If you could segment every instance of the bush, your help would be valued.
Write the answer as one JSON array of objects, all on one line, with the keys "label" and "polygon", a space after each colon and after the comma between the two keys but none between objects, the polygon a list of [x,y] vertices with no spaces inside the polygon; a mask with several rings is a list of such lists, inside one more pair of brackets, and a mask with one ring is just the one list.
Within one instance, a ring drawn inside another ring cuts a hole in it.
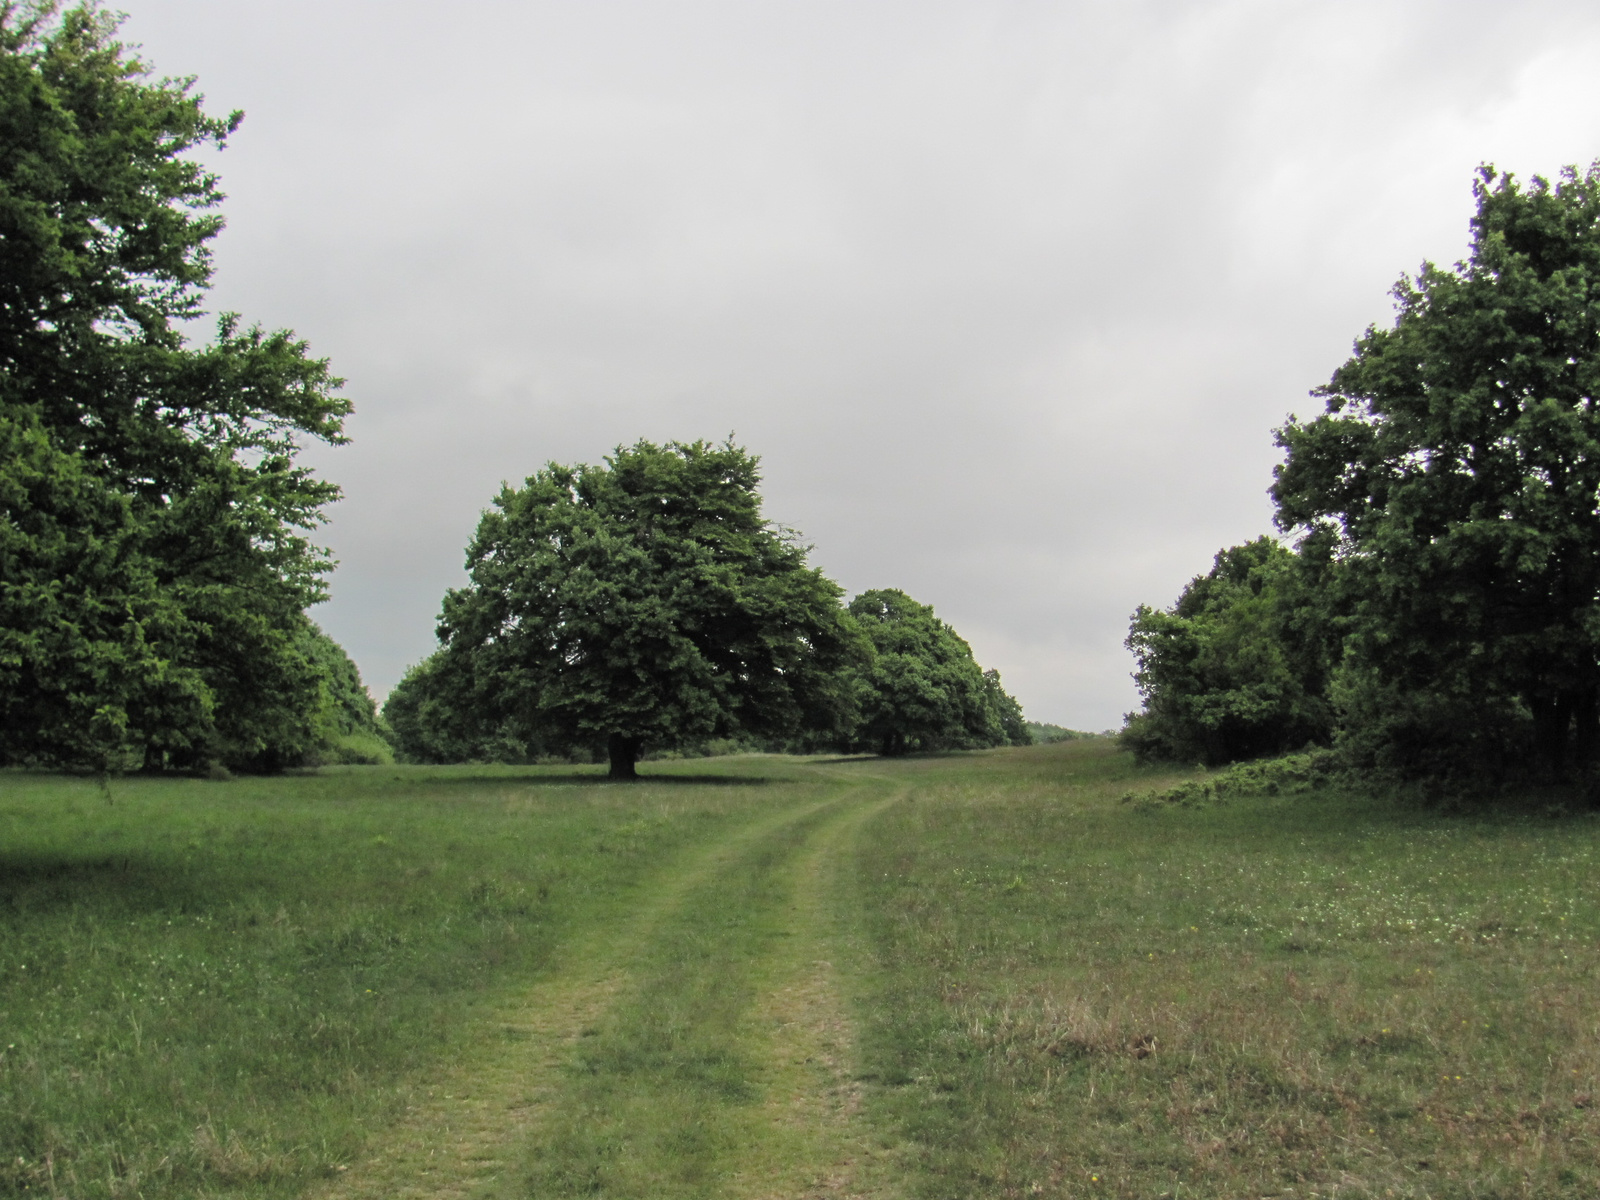
[{"label": "bush", "polygon": [[1237,797],[1259,795],[1298,795],[1313,792],[1335,781],[1342,772],[1342,763],[1338,755],[1328,750],[1314,749],[1291,755],[1236,764],[1221,771],[1185,781],[1169,788],[1125,793],[1120,802],[1147,809],[1170,804],[1190,809]]},{"label": "bush", "polygon": [[307,765],[392,765],[396,762],[394,753],[390,746],[377,733],[353,733],[338,736],[333,742],[316,753]]}]

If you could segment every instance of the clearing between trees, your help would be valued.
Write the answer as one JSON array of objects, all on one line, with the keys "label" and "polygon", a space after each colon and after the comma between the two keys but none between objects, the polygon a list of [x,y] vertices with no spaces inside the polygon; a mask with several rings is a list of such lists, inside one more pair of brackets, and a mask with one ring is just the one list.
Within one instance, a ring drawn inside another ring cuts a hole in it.
[{"label": "clearing between trees", "polygon": [[1444,816],[1330,791],[1180,807],[1150,793],[1182,777],[1137,767],[1106,741],[886,761],[754,756],[662,764],[631,786],[571,768],[357,768],[273,779],[112,781],[110,805],[91,780],[8,772],[0,800],[0,1195],[292,1197],[1578,1196],[1596,1193],[1600,1040],[1591,1017],[1600,923],[1586,898],[1600,829],[1592,817]]}]

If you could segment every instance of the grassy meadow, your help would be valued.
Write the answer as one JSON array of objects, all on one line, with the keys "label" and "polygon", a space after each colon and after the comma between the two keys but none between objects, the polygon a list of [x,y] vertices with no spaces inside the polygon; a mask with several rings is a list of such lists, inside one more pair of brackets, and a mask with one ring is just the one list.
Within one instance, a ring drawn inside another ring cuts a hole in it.
[{"label": "grassy meadow", "polygon": [[1127,765],[1099,744],[1016,752],[1004,765],[1004,787],[986,761],[909,764],[926,782],[874,826],[857,871],[879,964],[867,1022],[869,1067],[881,1072],[876,1113],[918,1145],[918,1192],[924,1195],[1570,1197],[1600,1195],[1600,976],[1600,913],[1593,902],[1600,824],[1593,819],[1443,818],[1340,794],[1250,799],[1202,810],[1122,805]]},{"label": "grassy meadow", "polygon": [[90,780],[21,773],[0,775],[0,1196],[639,1196],[1576,1197],[1600,1194],[1600,915],[1590,901],[1600,827],[1593,817],[1441,816],[1344,793],[1248,798],[1197,808],[1121,802],[1125,793],[1178,778],[1136,768],[1108,742],[1084,740],[1024,749],[890,761],[743,757],[649,765],[639,785],[614,785],[583,769],[352,767],[266,780],[112,780],[109,798]]},{"label": "grassy meadow", "polygon": [[731,787],[723,778],[622,789],[571,772],[425,768],[339,768],[313,775],[225,781],[132,779],[112,781],[110,804],[92,781],[8,773],[0,788],[0,1192],[97,1196],[290,1195],[349,1162],[373,1127],[390,1119],[419,1071],[449,1058],[474,1031],[473,1008],[546,972],[578,929],[607,919],[662,860],[753,815],[767,792],[756,782]]}]

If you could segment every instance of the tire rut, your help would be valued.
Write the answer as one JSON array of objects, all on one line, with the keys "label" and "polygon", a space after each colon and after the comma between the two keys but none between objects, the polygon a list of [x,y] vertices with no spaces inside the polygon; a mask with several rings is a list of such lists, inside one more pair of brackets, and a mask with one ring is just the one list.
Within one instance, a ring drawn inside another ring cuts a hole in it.
[{"label": "tire rut", "polygon": [[833,960],[849,952],[850,934],[840,925],[838,905],[828,904],[837,886],[838,855],[856,831],[881,809],[903,796],[909,788],[902,786],[877,801],[856,808],[820,832],[796,860],[792,872],[794,936],[768,974],[773,986],[754,1008],[755,1024],[767,1030],[771,1074],[757,1120],[776,1144],[789,1143],[788,1162],[757,1162],[734,1174],[728,1195],[746,1200],[839,1200],[896,1196],[897,1154],[864,1125],[855,1023],[849,1013],[841,971]]},{"label": "tire rut", "polygon": [[[742,827],[728,837],[690,855],[689,861],[666,874],[622,924],[589,931],[568,947],[557,973],[477,1020],[482,1029],[463,1056],[428,1083],[412,1085],[403,1112],[390,1128],[375,1136],[363,1160],[305,1192],[308,1200],[412,1200],[423,1197],[464,1200],[485,1190],[517,1165],[523,1148],[549,1116],[562,1091],[567,1065],[578,1043],[601,1022],[619,995],[633,982],[628,965],[696,888],[761,840],[834,807],[849,806],[845,823],[878,804],[850,805],[851,797],[878,781],[853,781],[840,792],[821,800],[796,805]],[[808,982],[795,980],[772,1014],[833,1011],[822,1024],[840,1036],[817,1042],[813,1061],[839,1061],[853,1043],[833,986],[819,987],[820,975]],[[809,1017],[795,1019],[785,1040],[798,1045],[808,1037],[826,1039],[825,1030]],[[844,1098],[843,1076],[825,1073],[825,1091]],[[830,833],[841,823],[836,819],[824,823]],[[820,861],[819,851],[808,845],[806,853]],[[806,1194],[855,1195],[835,1190]]]}]

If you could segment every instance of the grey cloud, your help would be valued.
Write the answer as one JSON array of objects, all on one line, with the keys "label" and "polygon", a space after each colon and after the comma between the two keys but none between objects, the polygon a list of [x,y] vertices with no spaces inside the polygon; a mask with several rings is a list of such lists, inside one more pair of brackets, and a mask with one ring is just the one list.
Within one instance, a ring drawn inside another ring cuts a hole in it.
[{"label": "grey cloud", "polygon": [[1167,603],[1217,549],[1270,529],[1271,429],[1336,367],[1363,326],[1389,317],[1388,286],[1425,256],[1451,262],[1464,250],[1470,174],[1479,160],[1545,173],[1600,153],[1599,17],[1579,3],[704,3],[478,3],[449,10],[417,3],[141,0],[127,29],[162,71],[197,74],[215,109],[245,107],[249,120],[218,165],[230,195],[216,303],[300,332],[351,381],[353,446],[312,456],[348,493],[325,533],[342,561],[323,620],[381,692],[429,649],[440,593],[461,579],[461,548],[497,487],[551,460],[596,459],[619,441],[737,435],[765,459],[769,515],[804,530],[819,562],[849,589],[897,585],[937,607],[1009,681],[1033,717],[1101,729],[1135,703],[1122,636],[1135,603]]}]

